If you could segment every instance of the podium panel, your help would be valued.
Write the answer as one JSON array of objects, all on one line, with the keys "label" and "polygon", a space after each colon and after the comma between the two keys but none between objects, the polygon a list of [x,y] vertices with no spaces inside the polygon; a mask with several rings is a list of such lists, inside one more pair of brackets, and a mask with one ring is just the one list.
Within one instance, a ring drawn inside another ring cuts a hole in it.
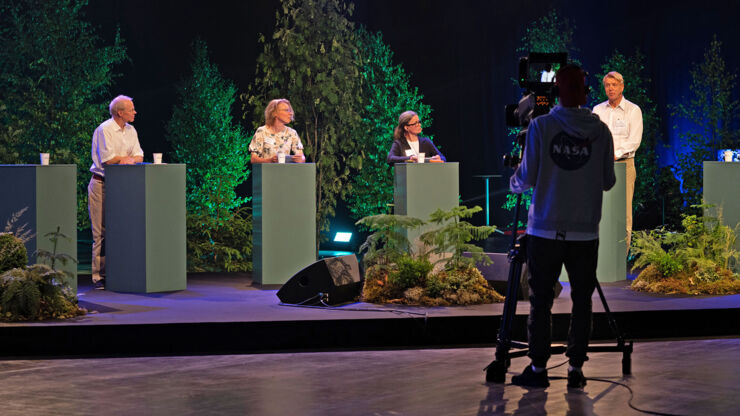
[{"label": "podium panel", "polygon": [[316,165],[312,163],[289,163],[285,164],[265,163],[252,165],[253,175],[253,277],[255,282],[262,285],[283,285],[296,273],[316,261]]},{"label": "podium panel", "polygon": [[[727,162],[705,161],[703,164],[703,197],[705,203],[715,205],[716,208],[721,208],[723,216],[723,225],[733,228],[740,222],[740,194],[737,190],[740,182],[740,163],[736,162]],[[735,249],[740,251],[740,237],[735,242]],[[716,216],[716,211],[712,209],[706,214]]]},{"label": "podium panel", "polygon": [[[35,235],[26,244],[30,265],[37,262],[33,254],[38,248],[53,252],[53,244],[45,234],[56,231],[59,226],[61,232],[70,239],[59,239],[57,245],[57,253],[65,253],[77,259],[77,234],[76,165],[0,165],[0,187],[4,196],[0,202],[0,226],[4,227],[5,222],[15,213],[27,206],[27,209],[17,222],[17,227],[27,223],[26,228]],[[69,275],[67,282],[76,294],[77,288],[77,264],[70,262],[66,265],[58,264],[57,269],[66,271]]]},{"label": "podium panel", "polygon": [[186,239],[185,164],[145,164],[139,165],[106,165],[105,197],[104,208],[105,225],[106,289],[114,291],[140,293],[173,291],[186,289]]},{"label": "podium panel", "polygon": [[[430,214],[438,209],[449,210],[459,205],[459,163],[455,162],[448,163],[399,163],[394,165],[394,213],[398,215],[405,215],[415,217],[427,221]],[[407,231],[407,237],[413,243],[423,233],[436,227],[432,223],[417,230]]]},{"label": "podium panel", "polygon": [[[597,273],[598,282],[612,282],[626,280],[627,266],[626,223],[626,162],[615,162],[614,166],[616,182],[613,188],[603,194],[602,215],[599,225],[599,243]],[[567,281],[567,272],[563,266],[560,277],[561,281]]]}]

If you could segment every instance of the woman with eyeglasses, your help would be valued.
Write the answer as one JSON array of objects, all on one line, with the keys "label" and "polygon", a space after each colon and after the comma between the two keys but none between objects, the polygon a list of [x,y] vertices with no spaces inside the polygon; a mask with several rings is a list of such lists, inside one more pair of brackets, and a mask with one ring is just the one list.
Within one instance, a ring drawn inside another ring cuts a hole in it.
[{"label": "woman with eyeglasses", "polygon": [[291,161],[295,163],[302,163],[306,161],[303,152],[303,146],[295,130],[287,126],[294,118],[294,113],[290,102],[286,99],[273,99],[267,106],[265,110],[265,125],[258,128],[249,144],[250,158],[251,163],[279,163],[279,153],[285,154],[285,161]]},{"label": "woman with eyeglasses", "polygon": [[439,151],[429,138],[420,136],[422,129],[420,120],[417,114],[413,111],[406,111],[400,115],[398,125],[394,128],[393,138],[394,140],[390,151],[387,157],[388,164],[415,162],[419,161],[419,156],[422,152],[426,161],[433,162],[445,162],[446,158]]}]

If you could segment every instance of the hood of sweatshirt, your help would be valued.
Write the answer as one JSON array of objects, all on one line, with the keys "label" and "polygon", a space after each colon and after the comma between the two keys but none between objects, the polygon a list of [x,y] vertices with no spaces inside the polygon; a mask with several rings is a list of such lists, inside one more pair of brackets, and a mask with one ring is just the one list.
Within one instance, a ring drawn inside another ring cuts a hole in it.
[{"label": "hood of sweatshirt", "polygon": [[593,140],[600,136],[600,131],[605,127],[598,116],[594,114],[587,108],[565,107],[558,105],[551,109],[549,113],[558,123],[563,130],[570,136],[578,138],[588,138]]}]

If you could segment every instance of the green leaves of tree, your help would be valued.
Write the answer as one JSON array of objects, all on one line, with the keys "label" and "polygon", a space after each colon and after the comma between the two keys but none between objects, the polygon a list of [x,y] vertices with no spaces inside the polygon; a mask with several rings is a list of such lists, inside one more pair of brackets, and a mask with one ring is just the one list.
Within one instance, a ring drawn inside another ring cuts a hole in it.
[{"label": "green leaves of tree", "polygon": [[286,98],[291,101],[295,114],[294,127],[303,141],[308,162],[317,163],[317,223],[319,230],[329,230],[329,217],[335,215],[336,201],[347,196],[353,188],[350,176],[353,167],[358,167],[362,156],[354,139],[357,127],[360,123],[361,98],[360,93],[360,75],[356,61],[357,49],[353,24],[347,18],[352,12],[353,6],[338,0],[283,0],[281,10],[277,12],[275,31],[269,41],[264,37],[260,37],[264,49],[257,62],[257,73],[255,81],[246,94],[242,94],[244,118],[253,120],[255,128],[263,123],[263,110],[271,99]]},{"label": "green leaves of tree", "polygon": [[0,5],[0,78],[0,91],[3,91],[0,115],[0,145],[9,145],[11,150],[0,151],[1,163],[36,163],[39,152],[50,152],[53,163],[73,163],[78,165],[78,228],[85,228],[88,223],[86,188],[89,178],[91,136],[94,129],[107,115],[108,90],[114,77],[113,67],[127,58],[125,47],[118,33],[112,45],[103,46],[93,27],[81,19],[81,10],[87,4],[87,0],[51,0],[42,2],[30,0],[1,0]]},{"label": "green leaves of tree", "polygon": [[[701,203],[703,181],[702,176],[704,160],[715,160],[715,151],[725,147],[735,148],[740,147],[740,133],[732,128],[738,118],[740,103],[731,96],[737,85],[737,73],[727,69],[725,61],[721,54],[721,43],[715,36],[704,55],[704,61],[693,65],[691,72],[690,97],[682,99],[680,104],[673,106],[671,115],[688,122],[690,128],[678,134],[685,143],[676,153],[678,174],[682,179],[682,188],[686,205],[694,205]],[[674,125],[674,129],[678,129],[679,125]]]},{"label": "green leaves of tree", "polygon": [[393,130],[401,113],[408,110],[416,111],[425,126],[431,125],[431,107],[422,103],[423,95],[411,85],[409,76],[401,65],[393,63],[393,53],[389,46],[384,43],[380,33],[371,33],[361,26],[357,31],[357,45],[359,65],[362,84],[362,101],[361,123],[357,135],[359,151],[363,156],[362,168],[352,179],[354,191],[348,195],[347,202],[353,217],[358,218],[386,212],[388,204],[393,203],[393,171],[386,162],[386,157],[391,146]]}]

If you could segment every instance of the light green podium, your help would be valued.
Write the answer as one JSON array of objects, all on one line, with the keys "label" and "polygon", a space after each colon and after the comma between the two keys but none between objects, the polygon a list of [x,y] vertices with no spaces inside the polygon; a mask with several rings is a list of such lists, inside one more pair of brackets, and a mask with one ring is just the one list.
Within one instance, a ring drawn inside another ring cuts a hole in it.
[{"label": "light green podium", "polygon": [[[705,211],[707,215],[716,216],[717,208],[722,208],[723,225],[733,228],[740,222],[740,192],[738,192],[740,181],[740,163],[736,162],[725,162],[705,161],[703,164],[703,197],[705,203],[714,205],[716,207]],[[735,242],[735,249],[740,251],[740,237]]]},{"label": "light green podium", "polygon": [[[431,213],[438,209],[449,210],[459,205],[459,163],[455,162],[448,163],[399,163],[394,165],[394,213],[398,215],[404,215],[418,218],[427,221]],[[416,230],[407,231],[408,240],[413,244],[422,233],[437,227],[433,224],[429,224]]]},{"label": "light green podium", "polygon": [[255,283],[262,285],[280,285],[285,283],[297,272],[316,261],[316,165],[312,163],[265,163],[252,165],[253,175],[253,278]]},{"label": "light green podium", "polygon": [[[30,265],[37,262],[33,253],[40,248],[52,252],[53,244],[45,234],[56,231],[59,226],[61,232],[70,239],[59,239],[57,245],[57,253],[65,253],[77,259],[76,174],[76,165],[0,165],[0,187],[3,196],[0,200],[0,226],[4,227],[5,223],[15,213],[27,207],[27,209],[16,223],[16,227],[26,224],[26,229],[33,233],[34,237],[26,243],[26,247]],[[65,271],[70,275],[67,281],[76,294],[77,288],[77,264],[68,261],[67,265],[57,265],[57,269]]]},{"label": "light green podium", "polygon": [[[599,227],[599,243],[597,273],[598,282],[612,282],[626,280],[627,266],[626,225],[626,162],[615,162],[614,167],[616,182],[613,188],[603,193],[602,215]],[[560,276],[561,281],[568,280],[564,266]],[[572,203],[580,203],[578,200]]]},{"label": "light green podium", "polygon": [[146,293],[186,290],[186,241],[185,164],[141,164],[137,165],[108,165],[105,169],[105,235],[104,246],[106,261],[106,289],[121,292]]}]

